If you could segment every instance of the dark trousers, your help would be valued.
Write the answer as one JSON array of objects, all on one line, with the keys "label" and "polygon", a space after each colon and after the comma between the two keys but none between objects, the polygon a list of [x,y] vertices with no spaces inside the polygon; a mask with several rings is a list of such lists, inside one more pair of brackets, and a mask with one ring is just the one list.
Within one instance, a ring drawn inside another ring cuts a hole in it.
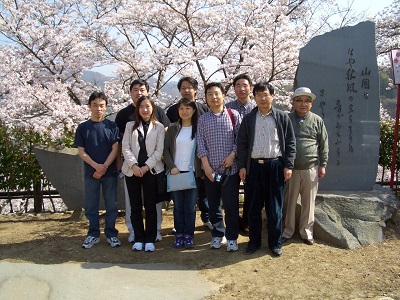
[{"label": "dark trousers", "polygon": [[[135,233],[135,242],[153,243],[155,242],[157,231],[157,214],[156,210],[157,194],[157,185],[156,176],[147,171],[143,177],[137,177],[133,175],[132,177],[125,176],[128,191],[131,205],[131,220],[133,229]],[[143,205],[145,210],[145,225],[144,227],[142,209]],[[143,198],[141,196],[143,188]]]},{"label": "dark trousers", "polygon": [[[239,187],[238,172],[229,177],[225,185],[223,186],[209,180],[208,177],[205,177],[205,185],[209,208],[209,219],[213,226],[212,235],[214,237],[221,237],[225,236],[227,240],[235,240],[238,238],[239,228],[239,203],[238,199]],[[224,221],[221,210],[220,201],[221,203],[221,197],[225,213],[226,230],[225,231]]]},{"label": "dark trousers", "polygon": [[200,211],[200,216],[203,223],[210,221],[209,220],[209,213],[208,200],[206,194],[204,179],[200,178],[201,177],[196,177],[196,182],[198,193],[197,204]]},{"label": "dark trousers", "polygon": [[282,222],[282,213],[284,184],[283,164],[281,159],[277,159],[269,162],[265,161],[262,165],[254,160],[251,161],[251,165],[250,172],[247,178],[247,188],[250,199],[249,216],[249,243],[259,246],[261,245],[262,223],[262,210],[265,205],[267,221],[268,245],[270,249],[274,249],[281,248]]}]

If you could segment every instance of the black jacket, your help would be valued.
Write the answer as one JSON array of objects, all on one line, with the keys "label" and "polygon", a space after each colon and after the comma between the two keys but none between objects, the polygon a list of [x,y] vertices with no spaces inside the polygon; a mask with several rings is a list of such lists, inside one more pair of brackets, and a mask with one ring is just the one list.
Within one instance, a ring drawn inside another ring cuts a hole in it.
[{"label": "black jacket", "polygon": [[[280,148],[282,155],[284,167],[290,169],[294,169],[294,161],[296,153],[296,141],[292,124],[290,119],[287,113],[272,107],[272,115],[276,122],[280,144]],[[245,168],[248,175],[250,171],[251,153],[253,147],[255,135],[255,130],[256,116],[258,112],[258,107],[255,107],[252,111],[243,118],[239,131],[237,139],[237,149],[238,169]]]}]

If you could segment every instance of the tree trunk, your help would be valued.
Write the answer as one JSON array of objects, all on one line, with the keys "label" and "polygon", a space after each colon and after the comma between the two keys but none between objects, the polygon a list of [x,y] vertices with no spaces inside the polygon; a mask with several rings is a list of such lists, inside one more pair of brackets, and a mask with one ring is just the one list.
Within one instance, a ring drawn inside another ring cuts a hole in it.
[{"label": "tree trunk", "polygon": [[39,181],[35,183],[33,187],[34,208],[34,212],[37,213],[38,213],[42,212],[43,206],[43,194],[41,181]]}]

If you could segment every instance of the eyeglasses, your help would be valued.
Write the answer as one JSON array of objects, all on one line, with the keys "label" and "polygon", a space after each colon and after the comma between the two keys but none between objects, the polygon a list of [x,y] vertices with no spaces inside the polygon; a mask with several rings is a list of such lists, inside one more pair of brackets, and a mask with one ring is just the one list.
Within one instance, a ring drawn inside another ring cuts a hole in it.
[{"label": "eyeglasses", "polygon": [[181,88],[179,89],[184,90],[192,90],[195,88],[192,86],[181,86]]},{"label": "eyeglasses", "polygon": [[301,104],[299,103],[311,104],[312,102],[312,100],[310,99],[303,100],[301,99],[295,99],[295,102]]}]

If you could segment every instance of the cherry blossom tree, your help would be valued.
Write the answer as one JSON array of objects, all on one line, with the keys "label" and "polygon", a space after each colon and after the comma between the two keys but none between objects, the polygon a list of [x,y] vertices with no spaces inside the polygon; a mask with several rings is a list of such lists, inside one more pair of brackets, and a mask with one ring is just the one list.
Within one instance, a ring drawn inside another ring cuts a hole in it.
[{"label": "cherry blossom tree", "polygon": [[392,4],[384,9],[376,15],[376,31],[377,53],[378,55],[385,54],[389,53],[390,49],[400,47],[400,24],[399,20],[400,10],[400,1],[394,0]]},{"label": "cherry blossom tree", "polygon": [[[97,66],[112,64],[119,66],[113,79],[106,83],[105,90],[110,98],[110,112],[118,110],[122,103],[129,100],[128,87],[132,79],[143,78],[151,82],[154,96],[162,103],[171,102],[171,97],[161,92],[163,86],[181,76],[191,76],[197,78],[203,86],[212,80],[223,81],[229,93],[234,75],[247,72],[255,81],[264,80],[273,81],[278,91],[278,103],[288,103],[286,87],[292,84],[298,60],[298,51],[311,37],[338,26],[349,25],[351,16],[338,8],[333,0],[137,0],[89,0],[75,1],[55,0],[50,2],[43,0],[3,0],[0,6],[0,33],[1,37],[0,66],[0,93],[1,97],[0,118],[5,124],[28,126],[39,132],[48,133],[53,137],[58,137],[66,130],[72,130],[76,124],[87,118],[86,100],[90,92],[99,88],[81,80],[82,72]],[[321,14],[328,10],[340,17],[342,22],[331,22],[329,14]]]},{"label": "cherry blossom tree", "polygon": [[85,29],[77,18],[76,3],[68,1],[10,1],[6,0],[1,2],[0,13],[0,32],[3,37],[0,65],[1,87],[2,98],[1,102],[0,117],[5,123],[21,126],[28,126],[39,132],[48,133],[53,137],[59,136],[65,128],[69,129],[87,116],[86,107],[82,106],[86,101],[86,94],[93,87],[80,79],[83,70],[93,67],[101,58],[99,49],[87,39]]}]

